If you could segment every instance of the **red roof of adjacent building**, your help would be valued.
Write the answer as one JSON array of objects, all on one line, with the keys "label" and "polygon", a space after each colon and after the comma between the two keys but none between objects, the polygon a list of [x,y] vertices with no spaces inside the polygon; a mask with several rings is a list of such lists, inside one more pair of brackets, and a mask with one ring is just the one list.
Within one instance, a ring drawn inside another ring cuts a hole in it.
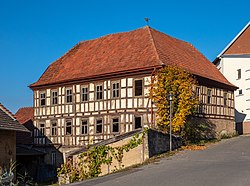
[{"label": "red roof of adjacent building", "polygon": [[193,46],[189,43],[176,39],[147,26],[133,31],[108,35],[97,39],[81,42],[74,47],[63,56],[51,64],[46,70],[37,82],[30,85],[31,88],[47,85],[51,85],[59,83],[68,82],[78,80],[83,80],[87,78],[92,78],[105,75],[116,74],[127,72],[137,69],[143,69],[155,67],[163,65],[175,65],[188,71],[193,74],[213,80],[232,87],[236,87],[228,82],[225,77],[221,74],[213,64]]},{"label": "red roof of adjacent building", "polygon": [[33,121],[34,114],[34,110],[33,107],[23,107],[25,108],[21,108],[16,112],[15,116],[17,120],[18,120],[20,124],[24,124],[28,121],[31,120]]},{"label": "red roof of adjacent building", "polygon": [[233,43],[229,46],[228,47],[224,53],[225,54],[238,54],[236,55],[243,54],[250,54],[250,21],[248,24],[240,34],[234,39]]},{"label": "red roof of adjacent building", "polygon": [[7,130],[16,131],[29,132],[25,127],[19,124],[19,123],[11,112],[5,107],[0,102],[0,130]]}]

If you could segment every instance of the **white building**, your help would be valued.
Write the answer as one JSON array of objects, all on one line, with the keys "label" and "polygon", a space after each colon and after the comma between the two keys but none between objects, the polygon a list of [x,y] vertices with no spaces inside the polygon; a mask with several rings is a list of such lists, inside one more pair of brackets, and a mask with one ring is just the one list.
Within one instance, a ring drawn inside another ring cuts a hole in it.
[{"label": "white building", "polygon": [[235,97],[235,112],[236,128],[239,133],[250,133],[250,21],[239,33],[226,47],[217,57],[214,61],[214,63],[217,67],[228,80],[233,84],[239,87],[234,93]]}]

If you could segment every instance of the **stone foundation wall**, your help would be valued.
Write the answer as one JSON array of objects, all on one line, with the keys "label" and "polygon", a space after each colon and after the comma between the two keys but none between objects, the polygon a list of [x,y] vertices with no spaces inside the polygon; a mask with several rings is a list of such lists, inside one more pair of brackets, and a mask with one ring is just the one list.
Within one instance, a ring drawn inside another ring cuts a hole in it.
[{"label": "stone foundation wall", "polygon": [[200,132],[204,134],[204,137],[209,138],[220,137],[223,135],[232,135],[236,134],[236,127],[235,122],[236,121],[227,119],[207,118],[193,117],[188,119],[188,122],[191,122],[192,125],[197,126],[200,124],[201,124],[205,127],[204,131],[202,131]]}]

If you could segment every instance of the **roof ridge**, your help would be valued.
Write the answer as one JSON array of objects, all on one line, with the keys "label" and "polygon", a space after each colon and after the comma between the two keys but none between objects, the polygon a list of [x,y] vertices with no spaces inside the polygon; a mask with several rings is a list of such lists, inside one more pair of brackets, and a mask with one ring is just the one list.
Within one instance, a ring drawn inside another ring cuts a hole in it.
[{"label": "roof ridge", "polygon": [[156,56],[158,60],[160,63],[160,65],[163,65],[164,64],[161,60],[157,51],[157,49],[155,43],[154,38],[152,34],[150,29],[152,28],[148,26],[143,27],[148,30],[151,40],[154,50],[156,54]]},{"label": "roof ridge", "polygon": [[11,117],[14,121],[18,119],[15,118],[15,115],[10,111],[2,104],[0,102],[0,107],[5,113]]}]

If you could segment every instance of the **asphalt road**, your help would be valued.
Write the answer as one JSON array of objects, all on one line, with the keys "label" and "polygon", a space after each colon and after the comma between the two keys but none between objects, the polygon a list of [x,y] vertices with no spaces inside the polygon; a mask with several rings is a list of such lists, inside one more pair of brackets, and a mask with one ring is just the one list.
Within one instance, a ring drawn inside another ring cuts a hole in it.
[{"label": "asphalt road", "polygon": [[165,158],[157,162],[137,168],[122,172],[78,183],[70,184],[80,186],[80,185],[89,186],[95,185],[100,186],[250,186],[250,136],[241,136],[235,138],[224,140],[216,144],[210,145],[207,149],[198,151],[183,151],[171,157]]}]

